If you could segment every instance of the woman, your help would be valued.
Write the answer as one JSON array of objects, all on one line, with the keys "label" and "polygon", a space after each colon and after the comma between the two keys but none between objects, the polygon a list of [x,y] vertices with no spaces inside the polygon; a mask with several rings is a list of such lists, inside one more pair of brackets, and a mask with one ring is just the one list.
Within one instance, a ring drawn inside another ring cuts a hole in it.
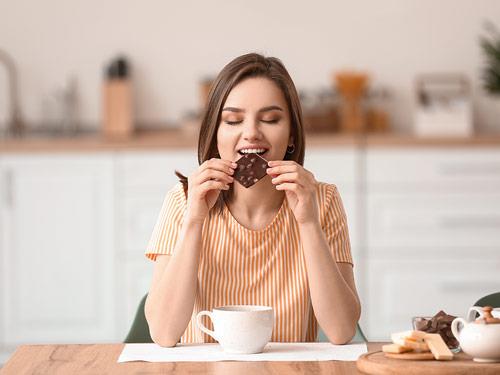
[{"label": "woman", "polygon": [[[346,218],[338,191],[334,185],[317,182],[312,173],[303,168],[304,140],[300,102],[293,82],[280,60],[255,54],[247,54],[237,58],[224,67],[213,84],[199,134],[198,152],[199,168],[187,178],[179,174],[182,183],[168,192],[146,253],[149,258],[156,261],[145,311],[152,339],[159,345],[168,347],[180,342],[213,342],[196,327],[195,316],[199,311],[225,305],[252,304],[273,306],[275,314],[275,325],[271,341],[290,342],[315,341],[319,324],[331,342],[335,344],[348,343],[353,336],[361,312],[354,281]],[[233,179],[236,162],[244,153],[259,153],[268,163],[267,175],[248,188]]]}]

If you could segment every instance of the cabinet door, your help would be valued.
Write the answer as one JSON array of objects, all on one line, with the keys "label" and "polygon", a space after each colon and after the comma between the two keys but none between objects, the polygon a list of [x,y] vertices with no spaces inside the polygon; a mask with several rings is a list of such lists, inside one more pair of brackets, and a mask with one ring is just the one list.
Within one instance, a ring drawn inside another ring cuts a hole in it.
[{"label": "cabinet door", "polygon": [[381,248],[398,247],[401,251],[406,251],[410,248],[432,246],[477,248],[491,246],[500,247],[500,193],[487,191],[483,192],[476,190],[458,192],[443,190],[431,194],[405,193],[393,191],[388,191],[384,193],[368,193],[368,242],[369,246]]},{"label": "cabinet door", "polygon": [[500,187],[500,152],[497,147],[465,148],[436,149],[430,148],[418,148],[412,147],[405,149],[400,148],[386,149],[370,149],[367,154],[367,173],[368,189],[372,191],[399,191],[435,192],[438,188],[455,191],[465,189],[496,190]]},{"label": "cabinet door", "polygon": [[442,309],[448,314],[465,317],[467,310],[479,298],[490,293],[497,292],[500,284],[500,258],[494,256],[494,251],[485,252],[486,261],[479,257],[466,257],[451,250],[444,257],[443,250],[435,247],[434,251],[422,252],[419,257],[415,255],[406,259],[392,257],[385,259],[373,259],[369,261],[368,282],[369,304],[365,306],[369,324],[363,327],[372,341],[387,341],[391,332],[395,332],[412,329],[411,321],[413,316],[432,316]]},{"label": "cabinet door", "polygon": [[116,335],[114,322],[113,211],[113,172],[112,157],[106,154],[97,156],[67,154],[55,156],[38,155],[29,157],[11,156],[5,159],[2,164],[4,199],[1,215],[3,228],[1,274],[2,280],[1,299],[3,307],[2,325],[3,341],[8,344],[35,343],[98,342],[114,340]]},{"label": "cabinet door", "polygon": [[305,159],[304,167],[313,173],[317,181],[324,182],[336,185],[341,196],[347,216],[351,243],[354,253],[356,253],[360,242],[358,231],[359,226],[358,217],[358,208],[356,204],[357,184],[356,166],[359,157],[356,153],[356,149],[349,147],[336,149],[326,148],[315,148],[307,151]]},{"label": "cabinet door", "polygon": [[118,310],[120,314],[117,319],[121,339],[125,337],[134,318],[139,301],[149,289],[152,275],[153,263],[145,257],[144,253],[160,211],[164,199],[168,190],[178,183],[178,179],[174,173],[175,169],[187,176],[197,167],[196,150],[175,150],[160,152],[126,152],[118,154],[116,158],[116,185],[117,201],[116,208],[117,219],[116,223],[118,236],[116,240],[117,250],[120,261],[120,273],[117,280],[122,287],[118,290]]},{"label": "cabinet door", "polygon": [[130,257],[142,257],[150,237],[157,219],[164,199],[168,190],[174,187],[178,180],[174,173],[175,169],[187,176],[198,166],[196,158],[196,150],[178,150],[176,151],[163,152],[137,153],[129,152],[118,155],[116,160],[117,170],[117,198],[118,230],[121,234],[118,239],[118,251]]}]

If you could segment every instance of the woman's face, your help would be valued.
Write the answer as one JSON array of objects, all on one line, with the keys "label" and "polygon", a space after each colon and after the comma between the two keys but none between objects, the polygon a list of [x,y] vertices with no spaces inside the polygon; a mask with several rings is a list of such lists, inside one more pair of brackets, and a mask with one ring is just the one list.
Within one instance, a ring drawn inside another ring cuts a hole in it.
[{"label": "woman's face", "polygon": [[217,146],[221,159],[236,161],[246,152],[257,152],[267,160],[283,160],[286,152],[287,146],[293,142],[290,136],[290,119],[288,106],[282,92],[274,82],[266,78],[259,77],[246,79],[235,86],[229,94],[222,108],[221,119],[217,133]]}]

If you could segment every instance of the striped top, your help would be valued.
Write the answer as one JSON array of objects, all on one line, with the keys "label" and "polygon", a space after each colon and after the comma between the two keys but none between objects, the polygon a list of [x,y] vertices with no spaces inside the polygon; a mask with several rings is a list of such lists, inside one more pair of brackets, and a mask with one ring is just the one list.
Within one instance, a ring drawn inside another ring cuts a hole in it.
[{"label": "striped top", "polygon": [[[280,209],[272,222],[262,230],[250,230],[238,223],[225,204],[223,211],[212,209],[204,222],[202,233],[202,246],[199,265],[197,290],[192,317],[181,339],[181,343],[192,343],[213,342],[215,341],[196,327],[196,314],[200,311],[226,305],[250,304],[272,306],[275,314],[275,325],[271,340],[277,342],[310,342],[316,340],[318,324],[313,312],[308,283],[305,260],[302,252],[298,225],[285,197]],[[352,263],[346,216],[337,188],[332,184],[318,183],[317,198],[319,206],[321,224],[335,261]],[[187,201],[180,183],[168,192],[146,251],[146,256],[154,261],[159,254],[172,255],[180,232]],[[203,316],[206,327],[212,327],[211,323]]]}]

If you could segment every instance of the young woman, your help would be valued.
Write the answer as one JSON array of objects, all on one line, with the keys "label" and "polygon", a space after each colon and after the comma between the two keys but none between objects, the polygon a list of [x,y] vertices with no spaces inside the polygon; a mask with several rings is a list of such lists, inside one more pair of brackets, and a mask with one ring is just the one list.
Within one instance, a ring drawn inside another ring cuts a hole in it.
[{"label": "young woman", "polygon": [[[173,346],[177,343],[214,342],[197,328],[195,318],[199,311],[225,305],[250,304],[273,306],[275,315],[275,325],[271,341],[290,342],[315,341],[319,324],[331,342],[335,344],[348,343],[353,336],[360,313],[360,304],[355,287],[346,218],[339,193],[334,185],[317,182],[312,173],[303,168],[304,152],[304,138],[300,102],[293,82],[280,60],[255,54],[247,54],[234,59],[220,73],[213,84],[199,134],[198,147],[199,168],[187,178],[178,174],[182,182],[168,192],[146,252],[147,257],[156,261],[145,311],[152,339],[161,346]],[[267,175],[248,189],[233,179],[236,161],[249,152],[260,153],[268,162]]]}]

